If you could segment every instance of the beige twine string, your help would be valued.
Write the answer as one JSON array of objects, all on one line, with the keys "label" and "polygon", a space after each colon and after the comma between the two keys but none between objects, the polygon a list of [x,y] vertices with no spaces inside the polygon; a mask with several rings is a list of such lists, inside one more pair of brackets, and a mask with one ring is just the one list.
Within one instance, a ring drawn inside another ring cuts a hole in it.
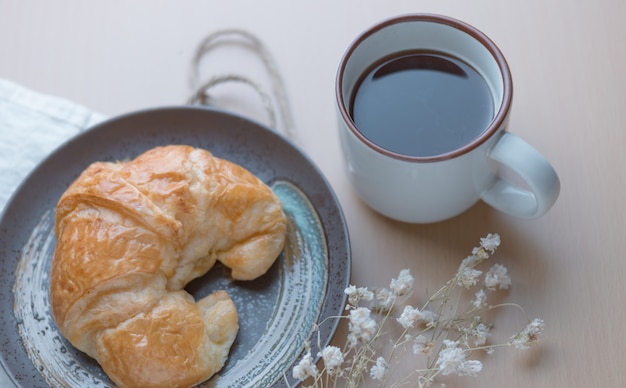
[{"label": "beige twine string", "polygon": [[227,74],[215,76],[200,85],[199,66],[201,61],[210,51],[225,40],[231,40],[238,39],[248,43],[248,47],[254,50],[260,57],[269,75],[273,93],[277,107],[280,112],[285,133],[290,140],[297,143],[297,136],[295,132],[292,116],[286,95],[283,81],[271,53],[261,41],[251,33],[237,29],[228,29],[215,32],[207,36],[200,44],[192,60],[189,80],[193,93],[187,102],[191,104],[211,105],[211,98],[208,90],[220,84],[231,82],[241,83],[249,86],[258,93],[267,112],[270,126],[277,129],[278,123],[272,100],[269,94],[265,92],[261,85],[245,76],[237,74]]}]

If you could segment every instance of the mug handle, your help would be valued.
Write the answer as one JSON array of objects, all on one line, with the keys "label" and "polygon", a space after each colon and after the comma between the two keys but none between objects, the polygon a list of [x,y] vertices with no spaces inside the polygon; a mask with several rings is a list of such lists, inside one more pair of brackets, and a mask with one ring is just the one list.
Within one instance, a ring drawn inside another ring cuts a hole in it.
[{"label": "mug handle", "polygon": [[556,201],[560,191],[560,181],[552,165],[532,146],[517,136],[505,131],[502,136],[488,154],[490,158],[513,171],[528,188],[524,188],[511,182],[504,177],[498,177],[491,187],[485,191],[481,197],[487,204],[505,213],[522,218],[536,218],[546,213]]}]

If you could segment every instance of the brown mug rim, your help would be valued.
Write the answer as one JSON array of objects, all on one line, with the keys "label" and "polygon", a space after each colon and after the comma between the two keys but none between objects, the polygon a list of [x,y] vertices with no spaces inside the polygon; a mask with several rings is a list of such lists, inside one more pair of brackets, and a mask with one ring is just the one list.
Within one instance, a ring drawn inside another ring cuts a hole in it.
[{"label": "brown mug rim", "polygon": [[[370,27],[355,38],[345,52],[340,61],[335,83],[335,93],[339,112],[350,131],[362,142],[375,151],[379,153],[393,158],[410,162],[432,162],[452,159],[472,151],[493,136],[504,123],[508,115],[512,99],[512,78],[508,64],[504,56],[498,47],[486,34],[474,27],[462,21],[448,16],[426,13],[416,13],[397,16],[384,20]],[[486,129],[482,131],[480,135],[470,142],[459,148],[445,153],[429,156],[415,156],[398,153],[384,148],[368,139],[356,126],[342,97],[342,86],[346,64],[354,51],[367,37],[391,25],[413,21],[421,21],[444,24],[460,30],[471,36],[483,45],[497,62],[503,82],[503,97],[496,113]]]}]

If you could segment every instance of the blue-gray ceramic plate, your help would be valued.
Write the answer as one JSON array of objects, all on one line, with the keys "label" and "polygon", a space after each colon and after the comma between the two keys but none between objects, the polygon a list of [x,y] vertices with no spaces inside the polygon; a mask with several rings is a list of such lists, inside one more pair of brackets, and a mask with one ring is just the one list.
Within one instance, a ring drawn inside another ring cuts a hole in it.
[{"label": "blue-gray ceramic plate", "polygon": [[48,295],[50,262],[56,242],[53,229],[55,204],[71,182],[92,162],[130,159],[155,146],[171,144],[185,144],[209,150],[216,156],[242,165],[268,184],[280,198],[290,221],[287,247],[268,273],[254,281],[240,282],[229,279],[227,270],[219,266],[187,286],[187,290],[198,299],[218,289],[226,289],[238,308],[240,329],[225,367],[203,386],[213,387],[240,386],[294,386],[291,369],[302,355],[305,343],[310,340],[313,354],[329,342],[337,327],[337,320],[325,318],[341,315],[345,300],[344,290],[348,284],[351,263],[349,238],[342,212],[333,191],[318,169],[299,149],[275,132],[247,119],[219,110],[202,107],[185,106],[154,109],[124,115],[96,126],[67,142],[39,165],[23,183],[7,205],[0,219],[0,305],[4,311],[0,316],[0,341],[3,368],[18,387],[69,386],[113,386],[95,361],[73,348],[60,334],[50,314]]}]

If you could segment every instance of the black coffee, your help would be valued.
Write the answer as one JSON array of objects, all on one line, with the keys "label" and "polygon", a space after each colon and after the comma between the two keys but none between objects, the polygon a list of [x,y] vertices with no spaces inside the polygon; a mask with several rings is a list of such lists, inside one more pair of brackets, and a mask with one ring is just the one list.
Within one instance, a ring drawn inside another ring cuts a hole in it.
[{"label": "black coffee", "polygon": [[434,156],[455,150],[470,142],[486,129],[494,114],[493,100],[488,85],[481,75],[468,64],[454,57],[436,52],[415,51],[402,53],[375,64],[370,70],[365,72],[357,87],[351,102],[351,114],[359,130],[373,142],[384,148],[397,153],[412,156]]}]

